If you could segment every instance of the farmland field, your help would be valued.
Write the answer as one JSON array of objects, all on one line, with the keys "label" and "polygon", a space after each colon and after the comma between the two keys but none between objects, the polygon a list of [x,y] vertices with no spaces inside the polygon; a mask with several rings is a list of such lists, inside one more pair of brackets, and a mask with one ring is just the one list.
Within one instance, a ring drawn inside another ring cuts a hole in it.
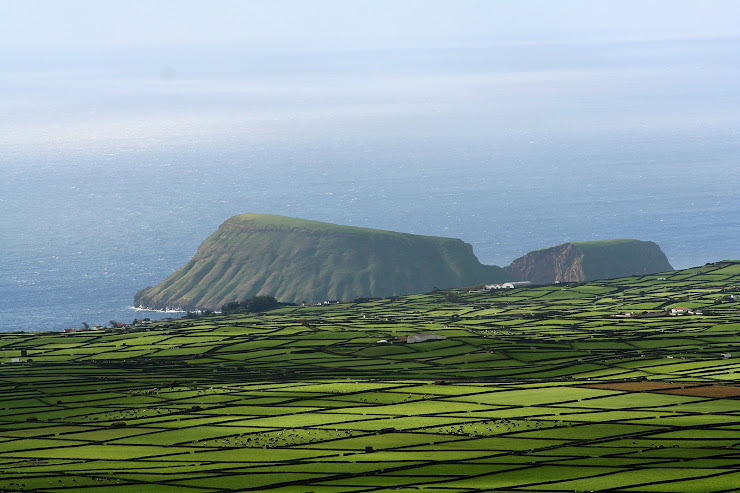
[{"label": "farmland field", "polygon": [[[0,338],[0,491],[134,491],[197,492],[234,491],[427,491],[431,492],[510,491],[566,492],[579,491],[672,492],[740,491],[740,366],[737,356],[740,337],[740,262],[722,262],[692,269],[640,277],[493,291],[463,290],[313,307],[288,306],[261,314],[188,318],[112,329],[56,333],[5,333]],[[447,339],[414,343],[377,343],[416,333],[443,334]],[[666,309],[691,307],[692,315],[669,316]]]}]

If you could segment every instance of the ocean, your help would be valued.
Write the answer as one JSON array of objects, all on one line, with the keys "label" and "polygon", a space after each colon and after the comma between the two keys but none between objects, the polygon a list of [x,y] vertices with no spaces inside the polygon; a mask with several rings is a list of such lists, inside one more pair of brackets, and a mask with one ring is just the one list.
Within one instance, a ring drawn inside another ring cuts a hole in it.
[{"label": "ocean", "polygon": [[190,259],[199,244],[227,218],[238,213],[259,212],[419,234],[455,237],[470,243],[481,262],[503,266],[529,251],[571,241],[634,237],[657,242],[677,269],[740,256],[740,94],[740,39],[718,39],[677,42],[515,45],[496,45],[404,52],[243,54],[236,48],[215,50],[195,61],[177,52],[108,55],[103,64],[97,55],[61,60],[50,56],[42,71],[19,56],[6,61],[0,73],[1,104],[0,143],[0,331],[56,330],[147,317],[182,316],[133,309],[134,293],[159,282]]}]

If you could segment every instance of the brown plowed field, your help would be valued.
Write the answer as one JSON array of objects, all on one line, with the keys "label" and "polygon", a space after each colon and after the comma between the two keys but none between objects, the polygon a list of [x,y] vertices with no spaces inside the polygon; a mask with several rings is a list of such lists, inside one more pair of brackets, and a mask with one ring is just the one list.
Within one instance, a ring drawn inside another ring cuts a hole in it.
[{"label": "brown plowed field", "polygon": [[707,386],[691,387],[680,389],[660,391],[657,392],[701,397],[712,397],[721,398],[736,397],[740,396],[740,386],[720,385],[705,385]]},{"label": "brown plowed field", "polygon": [[652,391],[672,389],[679,389],[686,384],[679,383],[652,381],[627,381],[629,382],[596,383],[583,385],[583,387],[594,388],[609,390],[640,391]]}]

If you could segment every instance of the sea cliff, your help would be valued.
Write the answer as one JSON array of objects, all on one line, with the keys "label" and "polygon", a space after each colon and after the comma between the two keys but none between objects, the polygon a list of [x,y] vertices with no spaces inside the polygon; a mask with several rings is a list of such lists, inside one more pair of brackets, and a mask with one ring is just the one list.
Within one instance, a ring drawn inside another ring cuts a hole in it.
[{"label": "sea cliff", "polygon": [[473,253],[472,246],[458,239],[416,235],[348,226],[264,214],[242,214],[228,219],[218,230],[201,244],[192,260],[155,287],[148,287],[135,295],[135,306],[154,309],[219,309],[222,304],[264,294],[289,302],[355,299],[359,297],[379,297],[426,292],[436,287],[445,288],[508,280],[511,276],[499,267],[482,265]]},{"label": "sea cliff", "polygon": [[571,242],[544,249],[531,252],[513,261],[505,270],[516,280],[527,280],[537,284],[548,284],[556,282],[581,282],[593,280],[640,275],[673,270],[665,255],[656,243],[631,239],[582,242]]},{"label": "sea cliff", "polygon": [[135,295],[134,306],[147,309],[218,310],[225,303],[244,300],[256,295],[270,295],[281,301],[294,303],[390,296],[427,292],[435,288],[445,289],[516,280],[527,280],[539,285],[562,281],[583,281],[673,270],[656,243],[633,240],[617,240],[571,243],[529,253],[505,268],[481,264],[473,252],[472,246],[459,239],[416,235],[263,214],[240,214],[229,219],[201,244],[193,258],[158,285],[141,290]]}]

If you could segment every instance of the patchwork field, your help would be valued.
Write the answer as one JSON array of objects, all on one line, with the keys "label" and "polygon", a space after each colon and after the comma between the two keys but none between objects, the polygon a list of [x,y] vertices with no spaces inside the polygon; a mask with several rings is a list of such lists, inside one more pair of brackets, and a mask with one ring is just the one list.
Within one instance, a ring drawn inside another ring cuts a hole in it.
[{"label": "patchwork field", "polygon": [[[314,307],[285,307],[268,313],[173,320],[126,328],[65,333],[7,333],[0,336],[0,491],[173,492],[259,491],[423,491],[436,492],[507,491],[740,492],[740,260],[650,276],[483,292],[460,290]],[[377,342],[420,333],[444,335],[447,339],[411,344]],[[670,308],[689,308],[692,315],[668,316]]]}]

